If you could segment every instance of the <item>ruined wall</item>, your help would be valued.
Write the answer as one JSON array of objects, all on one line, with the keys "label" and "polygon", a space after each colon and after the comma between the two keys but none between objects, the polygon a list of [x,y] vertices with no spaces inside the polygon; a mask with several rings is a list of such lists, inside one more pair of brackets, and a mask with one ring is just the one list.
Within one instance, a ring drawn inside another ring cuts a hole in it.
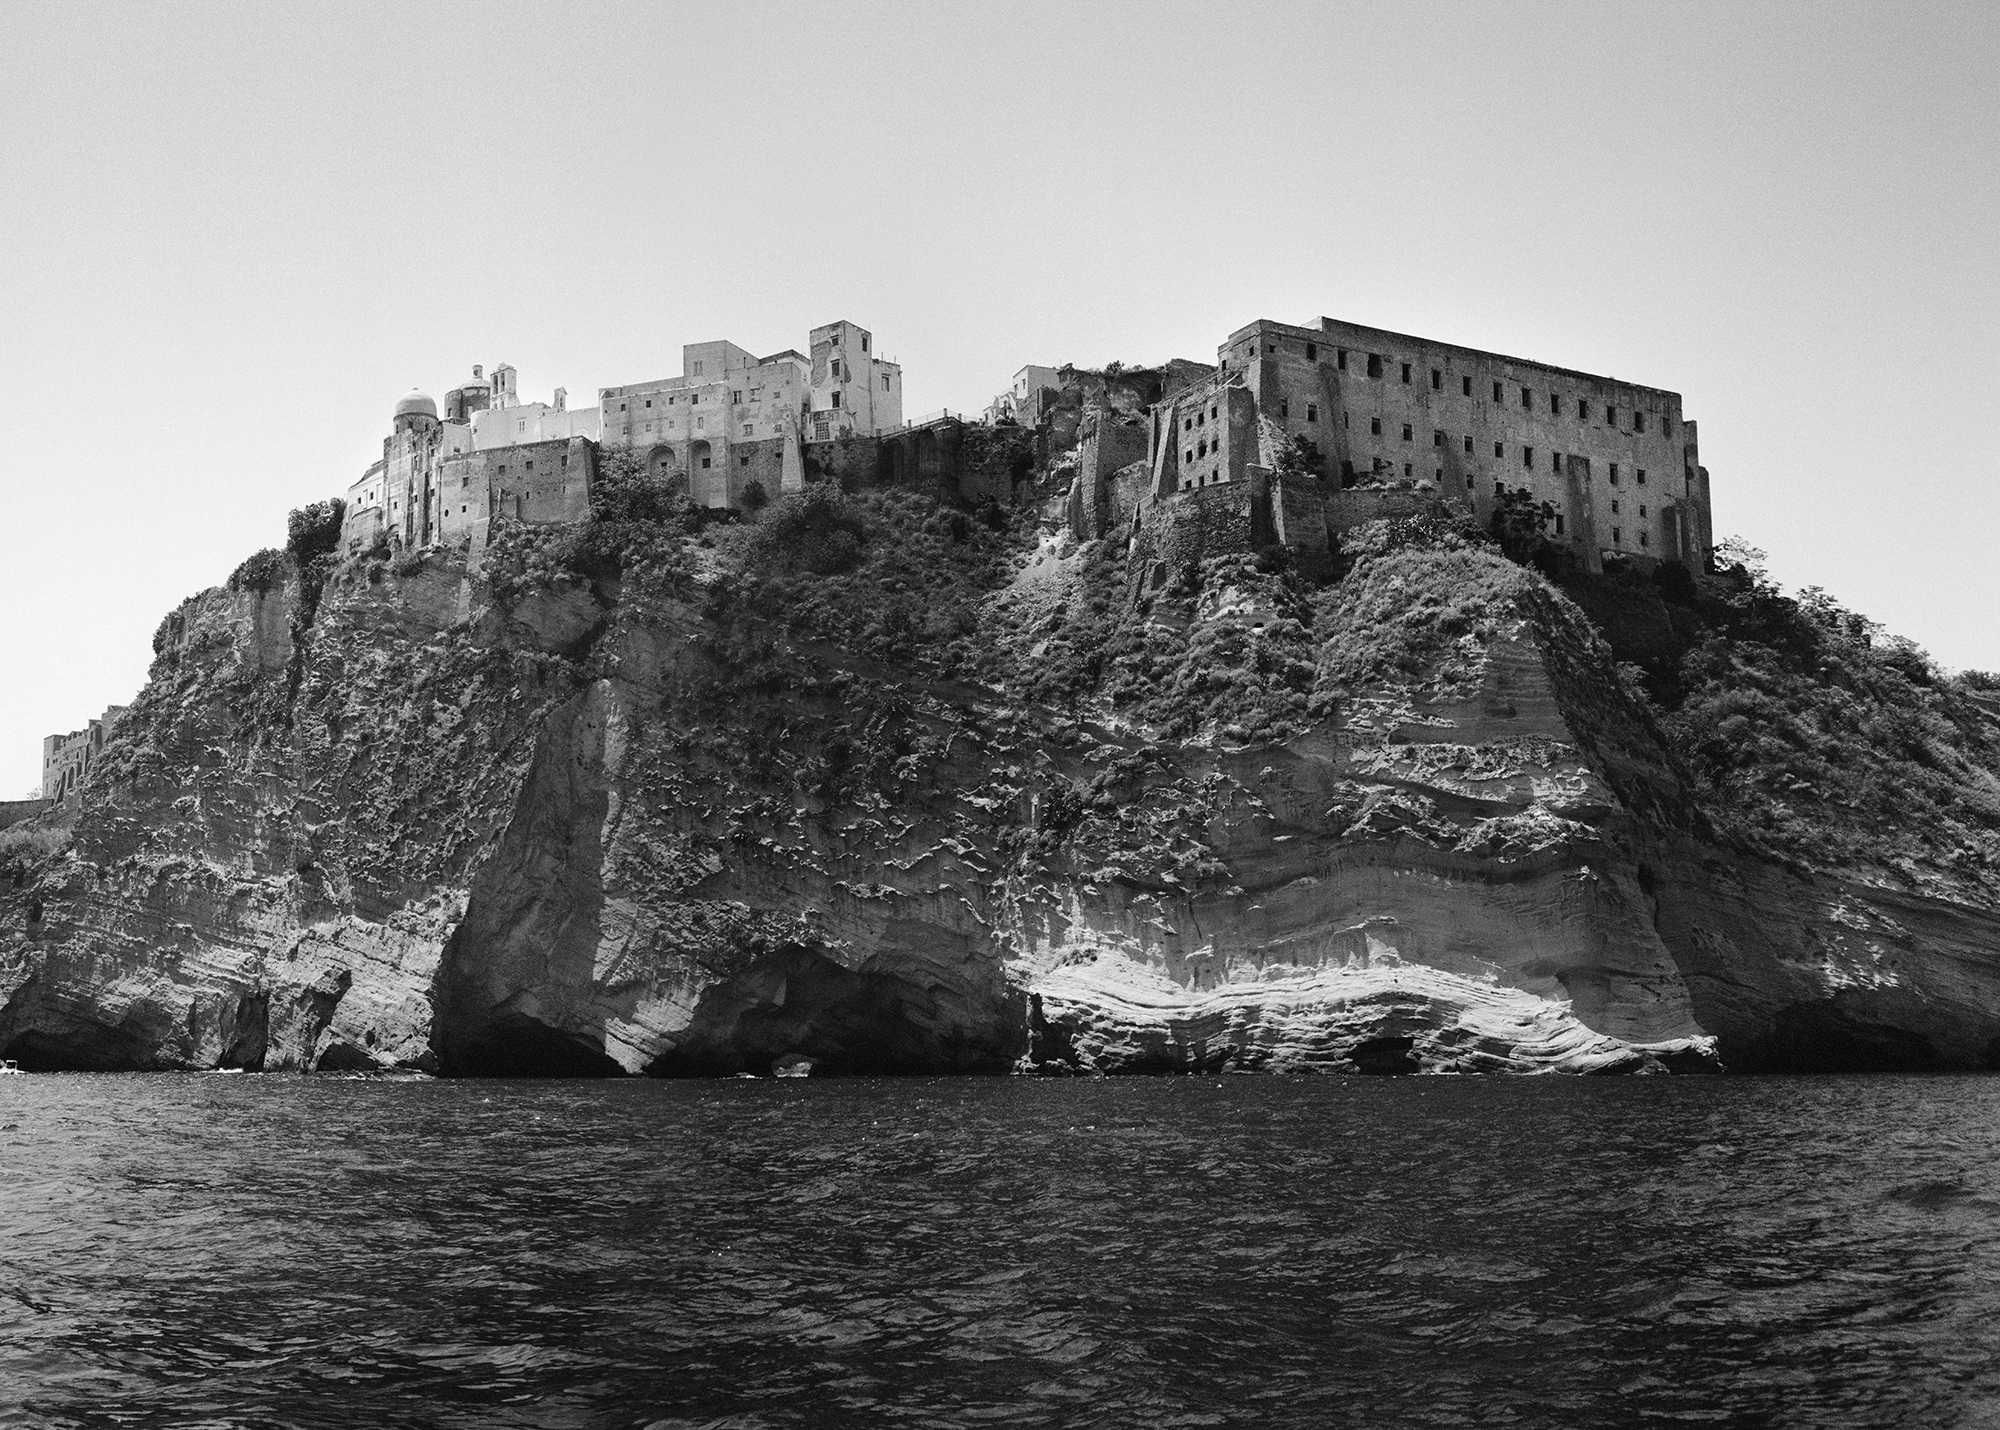
[{"label": "ruined wall", "polygon": [[54,802],[48,799],[32,799],[13,801],[0,801],[0,830],[45,812],[54,806]]},{"label": "ruined wall", "polygon": [[1165,499],[1153,501],[1142,514],[1128,561],[1128,599],[1137,604],[1193,572],[1204,559],[1232,553],[1253,553],[1257,548],[1257,516],[1249,482],[1239,482],[1186,490]]}]

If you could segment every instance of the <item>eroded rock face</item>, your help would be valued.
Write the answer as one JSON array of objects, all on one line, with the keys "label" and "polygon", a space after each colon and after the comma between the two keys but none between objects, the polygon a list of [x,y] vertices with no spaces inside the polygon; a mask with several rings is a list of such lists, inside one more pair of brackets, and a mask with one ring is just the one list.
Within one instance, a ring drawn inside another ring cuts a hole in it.
[{"label": "eroded rock face", "polygon": [[[169,620],[152,680],[106,761],[68,853],[0,892],[0,1053],[32,1067],[406,1068],[466,1074],[719,1075],[809,1063],[816,1075],[847,1072],[1440,1071],[1650,1072],[1803,1067],[1982,1067],[2000,1064],[2000,922],[1988,907],[1782,869],[1722,847],[1586,621],[1532,575],[1490,557],[1481,612],[1359,683],[1292,739],[1170,741],[1022,705],[990,687],[928,680],[838,657],[792,668],[766,651],[756,672],[719,644],[698,596],[641,598],[575,581],[502,602],[481,579],[436,556],[408,577],[360,566],[334,577],[309,628],[295,628],[297,592],[206,593]],[[1380,643],[1362,585],[1313,632],[1323,651]],[[1356,571],[1385,600],[1419,599],[1433,570],[1420,555]],[[1031,578],[1046,585],[1072,557],[1043,555]],[[1224,618],[1266,619],[1245,597]]]}]

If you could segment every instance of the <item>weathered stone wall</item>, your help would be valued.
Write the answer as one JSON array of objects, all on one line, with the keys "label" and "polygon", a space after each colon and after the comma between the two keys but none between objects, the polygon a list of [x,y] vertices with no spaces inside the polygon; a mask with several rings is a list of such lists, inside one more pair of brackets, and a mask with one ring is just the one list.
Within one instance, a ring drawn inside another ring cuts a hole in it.
[{"label": "weathered stone wall", "polygon": [[0,829],[6,828],[54,808],[54,802],[46,798],[15,801],[0,801]]}]

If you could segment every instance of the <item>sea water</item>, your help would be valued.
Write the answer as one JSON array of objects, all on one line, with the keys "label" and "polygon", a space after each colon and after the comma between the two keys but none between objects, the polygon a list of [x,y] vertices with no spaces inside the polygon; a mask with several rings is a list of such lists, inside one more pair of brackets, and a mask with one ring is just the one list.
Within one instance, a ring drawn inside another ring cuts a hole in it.
[{"label": "sea water", "polygon": [[2000,1426],[2000,1078],[1278,1079],[458,1082],[207,1075],[0,1078],[0,1423],[90,1427],[1465,1426]]}]

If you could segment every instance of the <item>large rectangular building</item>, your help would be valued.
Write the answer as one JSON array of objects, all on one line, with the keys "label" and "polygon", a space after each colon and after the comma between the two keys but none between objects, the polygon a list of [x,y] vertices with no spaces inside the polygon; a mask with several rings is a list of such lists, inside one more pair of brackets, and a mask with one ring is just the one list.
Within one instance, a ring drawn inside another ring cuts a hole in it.
[{"label": "large rectangular building", "polygon": [[1712,541],[1707,472],[1699,465],[1696,429],[1675,392],[1323,317],[1315,328],[1259,320],[1235,332],[1218,350],[1220,371],[1161,404],[1154,414],[1153,489],[1158,495],[1246,478],[1249,465],[1276,466],[1283,448],[1303,437],[1322,453],[1324,478],[1343,487],[1386,485],[1430,490],[1488,521],[1503,495],[1523,491],[1546,513],[1545,537],[1574,551],[1594,570],[1607,554],[1674,558],[1698,569]]}]

